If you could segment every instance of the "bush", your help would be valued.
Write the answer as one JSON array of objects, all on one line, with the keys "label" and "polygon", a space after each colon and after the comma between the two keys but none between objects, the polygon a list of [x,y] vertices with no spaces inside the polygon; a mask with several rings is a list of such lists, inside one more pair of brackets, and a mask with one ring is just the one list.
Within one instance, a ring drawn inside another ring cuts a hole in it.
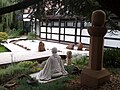
[{"label": "bush", "polygon": [[27,67],[32,67],[37,64],[37,62],[27,61],[23,61],[25,62],[21,62],[17,64],[17,66],[26,68]]},{"label": "bush", "polygon": [[72,61],[73,65],[77,66],[79,69],[83,69],[88,63],[88,61],[87,56],[83,56],[80,54],[76,54],[78,55],[74,55],[72,59]]},{"label": "bush", "polygon": [[5,32],[0,32],[0,42],[6,41],[8,38],[8,34]]},{"label": "bush", "polygon": [[32,67],[36,65],[38,63],[36,62],[29,61],[25,61],[23,62],[19,62],[21,63],[11,65],[4,69],[0,69],[0,83],[3,83],[21,74],[28,74],[34,71],[31,71],[34,69]]},{"label": "bush", "polygon": [[104,67],[111,67],[116,68],[120,68],[120,49],[116,48],[118,49],[106,49],[104,50],[104,54],[103,61]]},{"label": "bush", "polygon": [[29,32],[28,35],[28,40],[34,40],[35,38],[35,33],[31,32]]},{"label": "bush", "polygon": [[10,39],[11,38],[15,38],[20,37],[20,36],[23,31],[22,29],[15,30],[17,29],[14,28],[8,32],[9,34]]}]

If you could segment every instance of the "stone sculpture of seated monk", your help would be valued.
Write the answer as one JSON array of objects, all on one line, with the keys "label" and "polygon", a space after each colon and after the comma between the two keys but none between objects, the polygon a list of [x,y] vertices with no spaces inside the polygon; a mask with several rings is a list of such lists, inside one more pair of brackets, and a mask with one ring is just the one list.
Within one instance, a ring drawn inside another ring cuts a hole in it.
[{"label": "stone sculpture of seated monk", "polygon": [[43,42],[42,41],[41,39],[39,43],[38,50],[40,52],[45,51],[45,46]]},{"label": "stone sculpture of seated monk", "polygon": [[37,75],[36,79],[43,80],[50,80],[52,78],[58,77],[63,75],[67,75],[69,73],[64,69],[64,65],[61,58],[57,53],[57,48],[53,47],[55,48],[52,48],[52,56],[51,56],[48,58],[44,67]]}]

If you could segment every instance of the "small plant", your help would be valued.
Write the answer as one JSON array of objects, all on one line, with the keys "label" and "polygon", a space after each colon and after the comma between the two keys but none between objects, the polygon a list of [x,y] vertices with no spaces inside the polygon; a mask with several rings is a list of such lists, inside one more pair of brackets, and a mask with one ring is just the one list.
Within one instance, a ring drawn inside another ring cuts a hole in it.
[{"label": "small plant", "polygon": [[5,32],[0,32],[0,42],[3,42],[7,40],[8,38],[8,34]]},{"label": "small plant", "polygon": [[104,56],[103,61],[104,67],[111,67],[116,68],[120,68],[120,49],[119,48],[113,49],[114,48],[110,49],[105,49],[104,52]]},{"label": "small plant", "polygon": [[76,54],[78,55],[74,55],[72,59],[72,61],[73,65],[74,65],[80,69],[83,69],[88,63],[88,61],[87,56],[83,56],[80,54]]},{"label": "small plant", "polygon": [[31,32],[29,32],[28,35],[28,40],[32,40],[32,42],[35,38],[35,33]]}]

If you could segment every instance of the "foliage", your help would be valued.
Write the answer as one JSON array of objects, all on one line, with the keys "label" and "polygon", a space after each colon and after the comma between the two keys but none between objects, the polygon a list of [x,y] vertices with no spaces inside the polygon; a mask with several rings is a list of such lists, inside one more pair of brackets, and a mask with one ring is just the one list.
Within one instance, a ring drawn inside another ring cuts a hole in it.
[{"label": "foliage", "polygon": [[8,34],[5,32],[0,32],[0,42],[5,41],[8,39]]},{"label": "foliage", "polygon": [[82,56],[81,54],[77,54],[73,56],[72,61],[73,65],[77,66],[79,69],[83,69],[88,63],[88,59],[87,56]]},{"label": "foliage", "polygon": [[[1,25],[0,26],[2,29],[0,31],[6,31],[6,28],[12,28],[10,29],[17,28],[15,29],[20,28],[19,25],[20,24],[19,21],[22,21],[18,19],[18,16],[22,15],[21,14],[17,12],[21,12],[21,10],[19,11],[20,10],[13,12],[5,14],[0,16],[0,24],[3,24]],[[9,6],[18,2],[18,1],[22,1],[20,0],[0,0],[0,8],[3,7]],[[21,25],[22,25],[22,24],[21,23]]]},{"label": "foliage", "polygon": [[36,83],[31,85],[27,84],[26,80],[27,80],[30,78],[28,77],[18,81],[20,84],[20,86],[15,89],[18,90],[26,90],[27,87],[27,90],[65,90],[69,89],[70,90],[68,86],[67,88],[66,82],[67,83],[74,77],[67,76],[69,77],[65,77],[55,81],[48,83],[44,83],[46,84],[42,83],[44,84]]},{"label": "foliage", "polygon": [[31,32],[29,32],[28,35],[28,39],[30,40],[34,40],[35,38],[35,33]]},{"label": "foliage", "polygon": [[[67,85],[70,81],[74,79],[75,77],[71,75],[68,75],[68,76],[55,81],[48,83],[44,83],[46,84],[42,83],[44,84],[37,83],[30,85],[26,82],[27,80],[31,78],[30,76],[29,78],[29,76],[22,79],[18,80],[19,86],[14,90],[26,90],[27,87],[27,90],[68,90],[66,89],[72,90],[74,89],[70,89],[69,86]],[[68,72],[71,71],[73,66],[66,66],[65,69],[67,69]]]},{"label": "foliage", "polygon": [[116,75],[114,74],[120,75],[120,68],[107,68],[110,73],[111,74]]},{"label": "foliage", "polygon": [[[72,80],[73,80],[73,76],[69,75],[71,76],[68,75],[68,76],[55,81],[50,83],[47,83],[43,84],[37,83],[30,85],[26,82],[27,80],[31,78],[29,75],[20,79],[16,79],[17,84],[19,84],[18,87],[15,88],[15,90],[27,90],[25,89],[30,90],[65,90],[69,89],[70,90],[68,86],[66,84]],[[23,62],[21,62],[17,64],[8,66],[8,68],[4,69],[0,69],[0,83],[4,83],[1,81],[3,81],[7,82],[9,77],[10,81],[12,79],[15,77],[15,72],[16,74],[16,76],[21,74],[22,73],[30,73],[33,67],[37,65],[35,64],[39,64],[37,62],[25,61]],[[1,85],[0,88],[3,88],[0,90],[4,90],[4,89]],[[71,69],[70,67],[69,69]]]},{"label": "foliage", "polygon": [[3,30],[3,23],[0,23],[0,32],[4,31]]},{"label": "foliage", "polygon": [[22,29],[17,29],[17,31],[14,27],[13,29],[8,31],[9,37],[10,38],[15,38],[20,37],[20,36],[23,31]]},{"label": "foliage", "polygon": [[[63,78],[60,79],[49,83],[45,83],[41,84],[36,82],[37,83],[30,84],[29,85],[26,81],[32,77],[28,76],[18,79],[16,79],[17,84],[14,89],[15,90],[93,90],[96,88],[86,88],[85,86],[81,87],[79,82],[78,81],[80,80],[80,76],[78,75],[68,75],[67,77]],[[118,71],[120,74],[120,69],[117,69],[116,71],[116,68],[112,68],[112,72],[113,71],[111,74],[113,74],[110,76],[113,76],[114,71],[117,73]],[[2,86],[0,86],[0,90],[5,90],[7,89]],[[115,81],[114,79],[117,78],[118,78],[120,77],[116,77],[112,79],[114,80],[113,81]],[[99,89],[102,90],[103,90],[103,88]],[[111,68],[109,69],[110,71],[111,69]],[[116,83],[114,82],[115,84],[116,86]],[[110,85],[111,87],[111,84]],[[106,86],[105,87],[106,89]]]},{"label": "foliage", "polygon": [[109,67],[120,68],[120,49],[118,48],[114,49],[116,48],[112,48],[108,49],[105,49],[104,52],[104,60],[103,58],[104,67]]},{"label": "foliage", "polygon": [[31,67],[37,64],[37,62],[27,61],[23,61],[25,62],[21,62],[17,64],[18,67],[22,67],[26,68],[27,67]]},{"label": "foliage", "polygon": [[0,86],[0,90],[7,90],[2,86]]},{"label": "foliage", "polygon": [[17,64],[10,65],[6,68],[4,69],[0,69],[0,83],[6,82],[7,81],[21,74],[28,74],[34,71],[32,71],[33,69],[31,68],[37,64],[37,62],[27,61],[23,61],[25,62],[21,62]]},{"label": "foliage", "polygon": [[66,67],[65,65],[65,70],[70,74],[72,74],[74,66],[72,65],[67,65]]}]

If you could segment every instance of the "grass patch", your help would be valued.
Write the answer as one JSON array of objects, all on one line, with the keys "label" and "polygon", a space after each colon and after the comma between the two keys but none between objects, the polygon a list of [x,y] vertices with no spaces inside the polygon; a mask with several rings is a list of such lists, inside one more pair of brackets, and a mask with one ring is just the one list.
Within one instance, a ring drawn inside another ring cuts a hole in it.
[{"label": "grass patch", "polygon": [[[68,76],[52,82],[43,84],[38,83],[38,82],[34,84],[29,84],[28,85],[27,80],[31,78],[29,75],[29,74],[34,72],[38,72],[39,71],[34,68],[38,68],[36,66],[37,62],[25,61],[24,62],[16,63],[18,64],[9,65],[9,66],[5,68],[1,68],[0,71],[0,83],[1,81],[0,85],[1,84],[0,86],[0,90],[5,90],[7,89],[3,86],[7,83],[12,80],[15,80],[17,84],[18,85],[11,87],[15,89],[12,89],[8,88],[11,90],[67,90],[67,89],[71,90],[73,89],[69,89],[69,87],[68,83],[75,78],[71,75],[68,75]],[[68,66],[70,67],[66,67],[69,73],[73,70],[69,70],[73,68],[72,67]],[[22,74],[23,74],[25,75],[25,77],[19,78],[17,77]]]},{"label": "grass patch", "polygon": [[0,45],[0,52],[8,52],[9,50],[5,47],[2,45]]},{"label": "grass patch", "polygon": [[70,74],[66,77],[56,80],[55,81],[43,84],[38,83],[33,85],[30,85],[26,83],[26,80],[30,78],[31,77],[27,77],[21,80],[19,80],[20,85],[21,86],[16,89],[17,90],[26,90],[26,88],[29,90],[69,90],[67,89],[71,90],[73,89],[69,89],[68,83],[75,78],[77,78],[72,75],[71,76],[72,69],[73,71],[73,66],[65,66],[65,68],[68,72]]},{"label": "grass patch", "polygon": [[20,80],[18,80],[19,86],[14,90],[27,90],[25,89],[30,90],[68,90],[69,89],[70,90],[69,87],[68,88],[66,84],[73,78],[69,76],[67,77],[65,77],[55,81],[47,83],[42,84],[38,83],[37,83],[30,85],[26,82],[28,78],[29,80],[29,77],[24,78]]}]

